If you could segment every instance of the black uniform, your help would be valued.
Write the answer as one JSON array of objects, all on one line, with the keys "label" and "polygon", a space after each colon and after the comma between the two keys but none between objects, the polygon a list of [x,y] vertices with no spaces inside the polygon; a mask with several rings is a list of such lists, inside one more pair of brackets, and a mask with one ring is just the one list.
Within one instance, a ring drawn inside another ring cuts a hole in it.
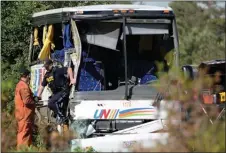
[{"label": "black uniform", "polygon": [[48,107],[52,110],[53,110],[55,114],[57,114],[60,118],[65,117],[64,113],[63,115],[63,110],[60,109],[60,106],[63,102],[63,108],[66,108],[68,104],[69,98],[69,89],[70,91],[69,84],[69,80],[67,76],[67,67],[60,68],[56,67],[53,67],[51,71],[47,72],[46,73],[43,80],[42,85],[43,86],[45,87],[47,84],[51,90],[53,94],[50,98],[48,103]]}]

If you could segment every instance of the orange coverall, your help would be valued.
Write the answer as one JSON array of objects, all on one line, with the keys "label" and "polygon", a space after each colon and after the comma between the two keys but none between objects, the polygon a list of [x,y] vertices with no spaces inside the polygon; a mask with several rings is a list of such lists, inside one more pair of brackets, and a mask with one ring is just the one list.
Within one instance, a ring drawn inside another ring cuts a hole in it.
[{"label": "orange coverall", "polygon": [[17,149],[18,149],[22,146],[30,146],[32,143],[32,135],[33,125],[35,110],[35,103],[33,98],[33,94],[30,89],[28,85],[28,84],[21,80],[20,80],[16,87],[15,92],[15,116],[18,124],[17,139]]}]

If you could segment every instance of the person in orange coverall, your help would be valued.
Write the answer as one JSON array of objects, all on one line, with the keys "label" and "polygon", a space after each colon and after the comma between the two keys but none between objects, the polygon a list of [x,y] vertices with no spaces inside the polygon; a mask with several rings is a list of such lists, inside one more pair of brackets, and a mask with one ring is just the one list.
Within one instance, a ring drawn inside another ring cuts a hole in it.
[{"label": "person in orange coverall", "polygon": [[33,93],[31,91],[29,87],[30,75],[30,71],[26,69],[24,69],[21,71],[21,75],[20,80],[16,86],[15,93],[15,115],[18,127],[17,136],[17,148],[18,150],[24,147],[30,146],[32,143],[33,124],[35,111],[35,102],[33,97]]}]

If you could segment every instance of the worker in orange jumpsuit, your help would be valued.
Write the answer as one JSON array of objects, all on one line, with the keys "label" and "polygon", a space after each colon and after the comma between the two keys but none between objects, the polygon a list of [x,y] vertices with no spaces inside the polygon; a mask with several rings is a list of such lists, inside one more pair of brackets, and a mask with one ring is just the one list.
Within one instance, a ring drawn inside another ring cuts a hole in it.
[{"label": "worker in orange jumpsuit", "polygon": [[15,93],[15,116],[18,124],[17,139],[17,149],[19,150],[20,148],[30,146],[32,143],[33,124],[35,111],[35,102],[33,97],[33,93],[31,91],[29,87],[30,75],[30,71],[26,69],[24,69],[21,71],[21,75],[20,80],[16,86]]}]

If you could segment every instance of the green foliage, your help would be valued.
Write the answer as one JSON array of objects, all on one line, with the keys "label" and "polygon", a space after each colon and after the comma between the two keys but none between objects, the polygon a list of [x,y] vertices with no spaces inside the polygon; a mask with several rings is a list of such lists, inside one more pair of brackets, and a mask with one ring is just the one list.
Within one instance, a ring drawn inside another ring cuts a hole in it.
[{"label": "green foliage", "polygon": [[[169,4],[173,9],[177,18],[177,25],[179,33],[179,40],[180,46],[179,44],[180,54],[180,65],[189,64],[198,64],[202,61],[223,58],[225,49],[225,38],[224,34],[225,32],[225,28],[224,9],[220,9],[215,6],[214,3],[206,9],[199,7],[196,2],[173,2]],[[205,2],[202,3],[206,4]]]},{"label": "green foliage", "polygon": [[13,106],[14,104],[12,100],[13,100],[13,95],[12,93],[14,92],[12,88],[14,87],[13,82],[9,77],[8,80],[3,81],[1,84],[2,85],[1,90],[2,90],[1,93],[2,91],[1,102],[2,110],[5,111],[7,111],[7,113],[12,113],[14,107]]},{"label": "green foliage", "polygon": [[2,127],[1,125],[1,150],[2,152],[7,151],[8,151],[13,148],[15,148],[16,144],[16,123],[13,115],[7,112],[2,112],[1,115],[2,120],[1,123]]},{"label": "green foliage", "polygon": [[32,146],[28,146],[30,147],[23,147],[19,150],[17,150],[11,149],[10,152],[43,152],[47,151],[41,148],[39,148]]},{"label": "green foliage", "polygon": [[[2,109],[7,111],[8,113],[12,113],[14,110],[14,92],[17,82],[18,84],[19,76],[19,72],[21,68],[21,67],[25,67],[25,63],[23,61],[24,55],[23,57],[19,57],[15,60],[17,64],[7,65],[9,63],[2,63],[2,72],[3,70],[2,77],[2,85],[1,89],[2,95],[1,99]],[[6,68],[6,67],[10,67],[11,68]]]},{"label": "green foliage", "polygon": [[34,143],[33,141],[34,146],[36,146],[38,148],[45,148],[45,144],[46,145],[41,135],[40,131],[36,131],[33,135],[33,137]]},{"label": "green foliage", "polygon": [[97,152],[91,147],[89,147],[84,149],[82,148],[78,147],[74,149],[74,152],[88,152],[86,153]]},{"label": "green foliage", "polygon": [[[199,152],[203,152],[207,151],[212,152],[223,152],[225,149],[225,124],[221,122],[222,123],[215,124],[212,126],[208,128],[201,126],[201,128],[198,132],[194,134],[194,137],[189,140],[188,143],[189,146],[193,146],[195,150],[195,151]],[[203,130],[204,129],[206,130]]]},{"label": "green foliage", "polygon": [[[178,102],[183,109],[179,114],[178,110],[168,109],[169,116],[166,118],[169,119],[166,123],[169,131],[169,136],[168,141],[165,145],[159,144],[158,147],[145,149],[141,147],[137,149],[136,148],[137,152],[176,152],[225,152],[225,113],[220,120],[216,120],[219,114],[219,108],[215,105],[203,105],[201,99],[202,88],[204,90],[207,84],[212,88],[214,84],[214,78],[205,74],[204,76],[200,75],[194,80],[188,79],[183,73],[179,72],[177,68],[173,67],[169,72],[161,75],[159,81],[153,84],[159,90],[157,91],[165,93],[163,98],[169,102],[169,103],[174,102],[174,103]],[[175,120],[178,116],[180,120],[181,119],[179,127],[171,120]],[[205,109],[208,114],[208,118],[200,105],[200,102]],[[200,99],[194,98],[197,93],[199,93]],[[210,122],[210,117],[214,123],[212,125]],[[187,111],[189,111],[189,118],[187,115]]]}]

